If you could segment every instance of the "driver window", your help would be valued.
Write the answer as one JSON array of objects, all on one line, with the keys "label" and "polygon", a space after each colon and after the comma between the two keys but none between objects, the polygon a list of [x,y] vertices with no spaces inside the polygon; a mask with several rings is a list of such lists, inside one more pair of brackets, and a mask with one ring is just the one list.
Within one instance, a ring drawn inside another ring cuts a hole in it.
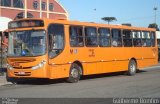
[{"label": "driver window", "polygon": [[64,26],[60,24],[53,24],[49,26],[48,30],[49,40],[49,44],[48,42],[49,46],[49,57],[52,58],[61,53],[64,47]]}]

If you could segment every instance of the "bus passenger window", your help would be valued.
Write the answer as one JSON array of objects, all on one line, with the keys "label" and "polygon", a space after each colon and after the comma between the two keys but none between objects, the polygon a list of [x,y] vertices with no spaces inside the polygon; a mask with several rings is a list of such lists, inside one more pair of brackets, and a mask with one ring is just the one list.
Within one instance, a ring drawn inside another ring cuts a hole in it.
[{"label": "bus passenger window", "polygon": [[150,33],[146,31],[143,31],[142,34],[142,46],[146,47],[150,47],[151,45]]},{"label": "bus passenger window", "polygon": [[86,46],[91,47],[96,47],[98,45],[97,42],[98,44],[97,39],[97,29],[93,27],[86,27],[85,30],[85,36]]},{"label": "bus passenger window", "polygon": [[60,24],[53,24],[51,25],[50,25],[48,29],[49,41],[48,46],[49,44],[49,57],[52,58],[56,56],[61,53],[64,47],[64,26]]},{"label": "bus passenger window", "polygon": [[155,32],[151,32],[150,36],[151,38],[151,46],[154,47],[155,47]]},{"label": "bus passenger window", "polygon": [[98,32],[99,34],[99,46],[102,47],[106,47],[111,46],[110,39],[110,30],[105,28],[99,28]]},{"label": "bus passenger window", "polygon": [[73,47],[80,47],[84,46],[83,35],[83,31],[82,33],[83,28],[81,27],[75,26],[71,26],[70,29],[70,45]]},{"label": "bus passenger window", "polygon": [[141,47],[142,46],[141,39],[141,32],[139,31],[133,31],[132,34],[134,47]]},{"label": "bus passenger window", "polygon": [[112,32],[112,45],[113,47],[117,47],[122,46],[122,40],[121,35],[121,31],[117,29],[113,29]]},{"label": "bus passenger window", "polygon": [[123,30],[123,41],[124,47],[132,47],[133,46],[132,41],[132,37],[131,30]]}]

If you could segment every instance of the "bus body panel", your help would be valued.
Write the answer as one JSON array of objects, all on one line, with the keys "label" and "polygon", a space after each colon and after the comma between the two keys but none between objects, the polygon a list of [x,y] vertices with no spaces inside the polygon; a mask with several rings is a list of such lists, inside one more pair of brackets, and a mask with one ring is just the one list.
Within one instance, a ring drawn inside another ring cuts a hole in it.
[{"label": "bus body panel", "polygon": [[31,78],[48,78],[49,74],[48,66],[46,63],[43,67],[36,69],[32,69],[32,67],[36,66],[40,63],[41,63],[42,60],[45,60],[45,62],[47,58],[46,57],[48,56],[41,56],[37,57],[25,57],[11,58],[7,58],[7,63],[11,65],[12,65],[13,69],[9,70],[11,69],[7,69],[8,75],[10,77],[24,77],[28,78],[26,77]]},{"label": "bus body panel", "polygon": [[50,74],[49,78],[51,79],[64,78],[65,78],[69,77],[69,74],[70,64],[65,64],[67,65],[51,65],[49,66]]},{"label": "bus body panel", "polygon": [[[51,59],[50,63],[54,63],[53,65],[55,64],[55,67],[57,67],[57,70],[62,70],[63,72],[59,71],[61,72],[61,76],[65,75],[67,78],[69,70],[71,63],[73,63],[78,60],[80,63],[81,61],[84,71],[83,69],[83,74],[86,75],[96,74],[112,72],[123,71],[127,71],[128,67],[129,60],[132,58],[134,58],[137,62],[137,67],[140,68],[141,68],[156,64],[157,62],[156,55],[153,51],[154,48],[146,49],[148,48],[136,48],[136,49],[132,47],[130,48],[125,48],[119,49],[121,48],[117,48],[111,47],[113,48],[104,49],[106,48],[95,48],[97,49],[91,48],[79,48],[65,49],[63,53],[53,59]],[[69,53],[72,49],[73,51],[73,52]],[[90,51],[90,50],[94,51],[93,53],[91,52]],[[75,54],[74,52],[74,50],[76,50]],[[139,50],[139,52],[136,51]],[[68,69],[67,72],[66,69],[67,69]],[[66,74],[65,74],[65,70],[66,72]],[[57,62],[55,63],[53,62]],[[119,51],[120,50],[122,51]],[[66,57],[67,56],[69,57]]]}]

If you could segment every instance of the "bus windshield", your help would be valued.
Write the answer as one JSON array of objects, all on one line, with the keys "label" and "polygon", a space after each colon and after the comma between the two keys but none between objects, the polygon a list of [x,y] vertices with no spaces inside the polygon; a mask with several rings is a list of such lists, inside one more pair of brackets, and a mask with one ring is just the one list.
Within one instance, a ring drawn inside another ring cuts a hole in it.
[{"label": "bus windshield", "polygon": [[45,54],[46,50],[46,34],[44,30],[31,30],[27,31],[14,31],[9,33],[9,39],[8,56],[39,56]]}]

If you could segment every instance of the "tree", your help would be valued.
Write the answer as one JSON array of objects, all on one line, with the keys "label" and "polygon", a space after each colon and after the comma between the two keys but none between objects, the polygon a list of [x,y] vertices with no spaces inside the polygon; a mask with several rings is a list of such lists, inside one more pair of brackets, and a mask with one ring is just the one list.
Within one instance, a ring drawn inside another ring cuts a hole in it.
[{"label": "tree", "polygon": [[108,24],[113,21],[117,21],[118,20],[114,17],[105,17],[101,18],[103,21],[107,21],[108,23]]},{"label": "tree", "polygon": [[151,28],[155,28],[158,32],[159,30],[158,25],[156,23],[152,23],[151,25],[150,23],[148,27]]}]

